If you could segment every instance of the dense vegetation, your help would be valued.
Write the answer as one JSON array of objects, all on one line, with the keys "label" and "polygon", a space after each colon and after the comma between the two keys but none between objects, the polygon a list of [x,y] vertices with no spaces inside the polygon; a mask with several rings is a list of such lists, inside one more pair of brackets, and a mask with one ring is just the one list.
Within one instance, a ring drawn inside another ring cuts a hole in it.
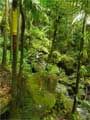
[{"label": "dense vegetation", "polygon": [[0,0],[0,64],[0,120],[62,120],[90,120],[90,32],[90,0]]}]

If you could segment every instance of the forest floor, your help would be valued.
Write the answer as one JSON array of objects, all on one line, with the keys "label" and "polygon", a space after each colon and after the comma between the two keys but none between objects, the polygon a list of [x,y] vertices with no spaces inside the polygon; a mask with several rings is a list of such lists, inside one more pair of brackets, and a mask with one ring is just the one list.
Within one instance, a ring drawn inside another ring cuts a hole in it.
[{"label": "forest floor", "polygon": [[5,69],[2,69],[2,67],[0,67],[0,115],[5,112],[9,103],[10,99],[10,81],[11,77],[10,72]]}]

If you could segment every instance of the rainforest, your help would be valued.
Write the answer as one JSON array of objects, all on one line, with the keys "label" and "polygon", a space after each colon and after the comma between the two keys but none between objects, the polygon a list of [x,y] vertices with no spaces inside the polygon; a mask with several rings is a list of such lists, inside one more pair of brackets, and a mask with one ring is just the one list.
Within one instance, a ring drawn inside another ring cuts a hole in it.
[{"label": "rainforest", "polygon": [[90,0],[0,0],[0,120],[90,120]]}]

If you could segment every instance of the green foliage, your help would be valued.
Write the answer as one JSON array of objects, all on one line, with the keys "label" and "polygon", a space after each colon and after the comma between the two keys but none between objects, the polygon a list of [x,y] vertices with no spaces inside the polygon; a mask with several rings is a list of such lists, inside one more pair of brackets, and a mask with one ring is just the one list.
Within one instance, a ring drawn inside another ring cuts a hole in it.
[{"label": "green foliage", "polygon": [[40,92],[38,90],[36,95],[34,92],[33,98],[35,102],[37,105],[41,105],[41,108],[44,109],[50,109],[54,106],[56,99],[55,101],[55,96],[52,94],[48,92]]},{"label": "green foliage", "polygon": [[63,85],[62,84],[58,84],[56,90],[56,92],[62,94],[66,95],[67,93],[67,88]]},{"label": "green foliage", "polygon": [[[41,108],[45,109],[43,108],[49,109],[53,107],[56,101],[55,96],[52,92],[51,94],[49,89],[49,91],[47,91],[49,88],[46,89],[46,87],[51,86],[53,86],[52,81],[53,83],[53,80],[51,81],[51,85],[49,82],[50,85],[44,83],[48,82],[48,73],[46,77],[45,72],[44,74],[39,72],[38,73],[31,75],[31,76],[27,82],[28,91],[32,94],[33,99],[37,105],[41,105]],[[55,78],[52,77],[52,79],[53,79]]]},{"label": "green foliage", "polygon": [[79,114],[78,113],[74,113],[76,114],[73,114],[71,119],[74,120],[83,120]]},{"label": "green foliage", "polygon": [[52,55],[52,59],[51,57],[53,63],[55,64],[59,62],[61,59],[61,54],[57,51],[53,51]]},{"label": "green foliage", "polygon": [[61,115],[66,114],[71,112],[72,108],[72,99],[71,99],[67,96],[62,93],[63,94],[59,94],[58,93],[57,98],[56,104],[58,109],[56,110],[58,110],[57,113],[58,111]]},{"label": "green foliage", "polygon": [[53,120],[55,119],[51,116],[47,116],[49,117],[44,117],[44,119],[42,120]]},{"label": "green foliage", "polygon": [[51,74],[55,74],[59,73],[59,69],[56,65],[52,64],[48,64],[47,67],[48,72]]},{"label": "green foliage", "polygon": [[0,115],[1,115],[9,109],[8,103],[9,105],[9,100],[5,98],[1,98],[0,101]]},{"label": "green foliage", "polygon": [[75,66],[73,66],[75,62],[73,58],[71,56],[63,55],[61,56],[61,60],[63,63],[63,65],[64,63],[67,68],[67,69],[71,69]]},{"label": "green foliage", "polygon": [[90,78],[86,78],[84,82],[85,85],[90,85]]},{"label": "green foliage", "polygon": [[90,111],[90,102],[85,100],[81,102],[83,103],[81,104],[82,108],[86,109],[86,110]]},{"label": "green foliage", "polygon": [[86,75],[87,71],[86,67],[83,65],[81,67],[81,72],[82,76]]}]

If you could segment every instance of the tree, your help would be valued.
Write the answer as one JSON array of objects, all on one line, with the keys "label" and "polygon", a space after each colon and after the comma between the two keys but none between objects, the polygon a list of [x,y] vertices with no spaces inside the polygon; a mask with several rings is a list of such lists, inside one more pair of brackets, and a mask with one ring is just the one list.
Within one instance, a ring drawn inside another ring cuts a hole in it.
[{"label": "tree", "polygon": [[[83,54],[81,53],[83,53],[84,43],[85,42],[84,37],[86,30],[86,20],[88,12],[88,8],[87,10],[88,4],[88,0],[86,1],[82,1],[82,7],[84,10],[85,13],[83,21],[82,30],[82,35],[80,41],[80,47],[78,59],[77,70],[77,77],[76,81],[75,92],[73,106],[72,113],[75,113],[77,106],[77,100],[79,89],[80,80],[81,76],[80,70],[81,68],[82,58]],[[83,7],[83,6],[84,6],[85,7]]]},{"label": "tree", "polygon": [[21,76],[23,69],[23,64],[24,50],[24,38],[25,24],[25,18],[24,11],[22,6],[22,2],[20,2],[20,11],[22,20],[21,27],[21,38],[20,36],[21,42],[20,40],[21,44],[21,49],[20,62],[20,66],[19,75]]},{"label": "tree", "polygon": [[10,114],[10,118],[13,119],[14,119],[18,117],[18,100],[17,102],[18,98],[17,100],[18,96],[18,88],[17,84],[18,86],[17,75],[17,41],[18,43],[17,39],[17,35],[18,21],[18,0],[13,0],[12,3],[12,29],[11,27],[12,31],[12,84],[11,88],[12,86],[12,91],[11,96],[12,94],[11,108],[12,110]]},{"label": "tree", "polygon": [[82,53],[84,45],[84,39],[85,29],[86,25],[85,27],[86,23],[86,14],[83,21],[82,32],[82,37],[80,41],[80,49],[78,59],[77,72],[77,76],[75,90],[74,100],[72,112],[73,114],[76,110],[77,98],[77,97],[79,89],[80,79],[81,74],[80,71],[81,67],[81,63]]},{"label": "tree", "polygon": [[3,30],[4,28],[3,34],[4,38],[3,45],[3,51],[2,62],[2,66],[5,67],[7,59],[6,60],[7,54],[7,44],[8,32],[7,27],[8,29],[8,0],[5,0],[5,16],[4,17],[6,18],[3,18],[3,23],[4,21],[3,26]]}]

